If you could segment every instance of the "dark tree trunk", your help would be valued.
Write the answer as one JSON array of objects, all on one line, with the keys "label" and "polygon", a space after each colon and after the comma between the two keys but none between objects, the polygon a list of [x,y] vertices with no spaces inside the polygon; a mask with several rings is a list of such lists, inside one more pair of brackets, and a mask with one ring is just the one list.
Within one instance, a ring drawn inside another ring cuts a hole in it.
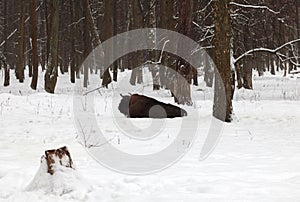
[{"label": "dark tree trunk", "polygon": [[[38,35],[39,38],[45,38],[47,34],[47,26],[45,18],[45,9],[41,9],[40,13],[38,18],[39,20],[38,24],[40,25]],[[40,44],[40,63],[43,73],[46,68],[46,61],[47,47],[46,43],[47,44],[46,40],[40,42],[41,46]]]},{"label": "dark tree trunk", "polygon": [[239,89],[243,87],[242,76],[241,70],[240,63],[236,63],[238,64],[235,64],[236,75],[237,79],[236,77],[237,83],[237,88]]},{"label": "dark tree trunk", "polygon": [[[113,33],[115,36],[118,32],[118,17],[120,12],[121,12],[119,8],[118,2],[117,1],[113,1],[113,6],[115,9],[115,11],[113,13]],[[115,81],[116,83],[118,76],[118,70],[119,64],[119,60],[118,58],[115,62],[114,60],[113,67],[113,81]],[[112,52],[114,53],[112,53],[113,55],[116,50],[118,41],[115,41],[114,44]]]},{"label": "dark tree trunk", "polygon": [[[174,89],[175,73],[174,73],[176,70],[176,59],[177,59],[174,55],[168,54],[165,57],[164,61],[167,67],[167,68],[164,75],[161,71],[160,73],[160,77],[161,85],[165,85],[167,89],[169,89],[173,97],[174,95]],[[169,30],[176,31],[175,28],[176,23],[175,22],[173,18],[174,13],[174,7],[175,1],[173,0],[166,0],[165,6],[166,8],[166,23],[165,28]]]},{"label": "dark tree trunk", "polygon": [[[131,66],[132,72],[130,80],[130,83],[133,85],[137,84],[135,83],[141,84],[143,81],[143,59],[143,55],[141,51],[137,51],[130,54],[131,58]],[[131,13],[130,22],[130,28],[131,30],[141,28],[143,24],[142,20],[143,18],[141,11],[140,5],[139,4],[140,2],[135,0],[131,0],[130,3],[130,15]]]},{"label": "dark tree trunk", "polygon": [[50,51],[50,46],[51,46],[50,42],[51,38],[51,19],[50,20],[48,19],[53,17],[52,16],[53,14],[51,12],[51,5],[49,10],[49,6],[51,3],[46,2],[44,3],[45,7],[45,16],[46,32],[47,39],[46,44],[46,67],[48,67]]},{"label": "dark tree trunk", "polygon": [[[0,69],[1,67],[1,62],[2,62],[4,69],[4,86],[9,86],[10,82],[10,69],[7,63],[6,58],[1,52],[0,55]],[[4,28],[3,32],[4,40],[5,40],[6,40],[7,36],[7,21],[8,23],[7,16],[8,18],[7,11],[7,3],[5,0],[3,3],[3,18],[4,16],[3,23],[4,23],[3,30]],[[4,54],[7,53],[7,42],[5,41],[4,44]]]},{"label": "dark tree trunk", "polygon": [[[153,4],[157,2],[153,0],[148,0],[150,1],[144,1],[143,8],[142,16],[144,16],[143,23],[143,27],[146,28],[153,27],[157,27],[156,18],[156,12],[154,8],[153,10]],[[160,88],[159,80],[158,67],[157,65],[150,65],[149,68],[149,70],[151,73],[153,84],[152,83],[153,90],[159,90]],[[145,53],[146,59],[154,61],[155,59],[155,52],[153,51],[148,51]],[[152,41],[148,44],[148,46],[152,46],[155,45],[155,39],[156,34],[154,33],[148,33],[148,37],[151,37]],[[158,1],[156,7],[158,6],[160,2],[165,2],[163,1]]]},{"label": "dark tree trunk", "polygon": [[243,87],[246,89],[253,89],[252,82],[252,72],[251,61],[249,57],[247,57],[244,59],[243,68]]},{"label": "dark tree trunk", "polygon": [[215,23],[215,37],[214,41],[215,47],[215,63],[216,67],[215,74],[215,91],[214,100],[213,113],[214,117],[223,121],[230,122],[232,113],[232,99],[231,101],[232,93],[231,75],[230,64],[230,38],[231,34],[230,17],[230,11],[229,0],[224,0],[220,1],[215,1],[215,13],[214,17]]},{"label": "dark tree trunk", "polygon": [[24,81],[24,72],[25,64],[24,47],[25,29],[24,21],[25,19],[25,14],[24,10],[25,4],[23,0],[19,0],[20,22],[19,20],[19,42],[18,40],[19,45],[18,64],[17,68],[16,69],[16,76],[20,83],[23,83]]},{"label": "dark tree trunk", "polygon": [[10,82],[10,70],[9,66],[5,63],[4,64],[4,72],[5,70],[4,79],[4,86],[9,86]]},{"label": "dark tree trunk", "polygon": [[210,64],[208,55],[204,55],[203,60],[204,76],[204,80],[206,84],[206,86],[211,87],[213,86],[214,76],[214,71],[213,66],[214,65]]},{"label": "dark tree trunk", "polygon": [[271,71],[269,72],[273,75],[275,75],[275,67],[274,62],[275,60],[273,56],[272,56],[270,60]]},{"label": "dark tree trunk", "polygon": [[[113,30],[112,13],[112,1],[110,0],[106,0],[104,1],[105,5],[104,22],[105,23],[104,40],[106,40],[113,35]],[[102,77],[102,86],[106,87],[106,89],[111,82],[112,82],[112,79],[109,72],[109,68],[107,66]],[[110,51],[108,50],[104,50],[107,52],[104,52],[105,57],[111,57],[111,55],[106,51]]]},{"label": "dark tree trunk", "polygon": [[76,67],[76,49],[75,45],[76,41],[76,24],[75,26],[76,19],[75,4],[75,0],[70,0],[71,18],[71,52],[70,61],[71,59],[70,66],[70,79],[71,83],[75,83],[75,72],[77,68]]},{"label": "dark tree trunk", "polygon": [[[88,56],[90,51],[90,33],[88,25],[88,15],[90,8],[89,1],[87,0],[85,1],[83,1],[83,16],[85,16],[84,25],[83,35],[84,43],[84,52],[83,55],[85,60]],[[83,87],[87,87],[88,85],[88,79],[89,73],[88,68],[89,70],[89,63],[84,63],[84,78]]]},{"label": "dark tree trunk", "polygon": [[37,29],[36,31],[37,24],[36,5],[36,0],[31,0],[30,9],[30,15],[31,29],[32,47],[32,51],[31,55],[32,59],[31,58],[33,70],[33,75],[31,84],[31,88],[35,90],[36,90],[38,78],[38,60],[37,41]]},{"label": "dark tree trunk", "polygon": [[48,65],[47,70],[45,74],[45,88],[46,92],[50,93],[54,93],[56,85],[58,73],[58,59],[57,61],[58,55],[58,40],[59,32],[58,34],[59,24],[59,5],[60,1],[58,0],[52,0],[51,3],[51,31],[50,48],[50,52]]},{"label": "dark tree trunk", "polygon": [[10,73],[9,75],[10,70],[8,65],[7,65],[5,56],[0,52],[0,70],[3,64],[4,72],[4,86],[9,86],[10,78]]},{"label": "dark tree trunk", "polygon": [[[189,64],[188,62],[181,58],[178,58],[176,66],[176,70],[179,74],[175,80],[175,86],[174,90],[175,100],[178,104],[183,104],[192,105],[192,101],[191,96],[190,87],[193,71],[192,73],[192,68]],[[189,37],[191,36],[192,17],[193,9],[193,0],[183,0],[179,2],[179,15],[178,28],[178,32]],[[186,44],[184,44],[179,39],[177,50],[182,53],[180,55],[190,54],[186,48]],[[184,78],[182,79],[178,78],[180,77]]]}]

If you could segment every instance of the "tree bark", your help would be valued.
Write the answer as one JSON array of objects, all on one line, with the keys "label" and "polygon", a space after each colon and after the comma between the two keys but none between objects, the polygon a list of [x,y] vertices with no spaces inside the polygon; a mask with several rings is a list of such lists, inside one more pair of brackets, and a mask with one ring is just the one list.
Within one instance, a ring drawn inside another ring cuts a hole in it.
[{"label": "tree bark", "polygon": [[[113,35],[119,34],[118,33],[118,16],[119,16],[121,12],[120,10],[119,3],[117,1],[113,1],[113,6],[115,9],[115,11],[113,13]],[[113,62],[113,81],[117,82],[118,75],[119,61],[120,61],[118,58],[117,60]],[[117,45],[119,42],[120,41],[115,41],[114,44],[112,51],[113,52],[112,55],[116,51]]]},{"label": "tree bark", "polygon": [[51,29],[50,48],[50,52],[48,65],[47,70],[45,74],[45,88],[46,92],[50,93],[54,93],[57,81],[58,71],[58,59],[57,61],[58,55],[58,40],[59,32],[58,34],[59,24],[59,6],[60,0],[52,0],[51,3]]},{"label": "tree bark", "polygon": [[[105,29],[104,34],[104,40],[106,40],[113,35],[113,30],[112,13],[112,1],[110,0],[105,0],[104,3],[105,7],[104,18]],[[108,86],[112,81],[111,75],[110,75],[109,71],[109,67],[106,67],[106,68],[104,71],[102,78],[102,86],[107,88]],[[111,51],[109,50],[104,50],[107,52],[104,52],[105,57],[111,57],[111,55],[106,51]]]},{"label": "tree bark", "polygon": [[30,15],[31,31],[32,45],[32,49],[31,58],[32,56],[31,62],[32,60],[33,75],[31,84],[31,88],[35,90],[36,90],[38,78],[38,60],[37,41],[37,29],[36,31],[37,23],[36,4],[36,0],[31,0],[30,9]]},{"label": "tree bark", "polygon": [[[166,54],[164,60],[165,63],[167,67],[167,68],[164,75],[161,70],[160,75],[160,79],[161,85],[165,85],[167,89],[169,89],[171,93],[171,94],[174,98],[174,89],[176,65],[176,59],[177,59],[174,55],[168,54]],[[174,6],[175,2],[174,0],[165,0],[166,14],[166,23],[165,28],[172,31],[176,31],[175,27],[176,23],[173,18],[175,8],[174,10]]]},{"label": "tree bark", "polygon": [[[193,71],[192,73],[192,68],[188,62],[181,58],[180,57],[177,61],[176,66],[176,72],[178,73],[175,80],[174,96],[175,100],[178,104],[183,104],[192,105],[192,101],[191,96],[190,87]],[[178,28],[178,32],[189,37],[191,36],[192,19],[193,7],[193,0],[181,0],[179,3],[179,15]],[[183,42],[179,40],[177,50],[182,53],[179,55],[190,54],[186,48],[186,44],[183,44]]]},{"label": "tree bark", "polygon": [[71,83],[75,83],[75,72],[77,68],[76,65],[76,49],[75,45],[76,41],[76,24],[75,26],[76,20],[75,4],[75,0],[70,0],[71,18],[71,52],[70,61],[71,59],[70,68],[70,79]]},{"label": "tree bark", "polygon": [[232,101],[231,99],[232,95],[230,60],[230,40],[231,36],[230,15],[230,11],[229,0],[223,0],[219,1],[215,1],[214,22],[215,20],[215,36],[214,40],[215,48],[215,63],[216,67],[215,74],[215,90],[213,112],[213,116],[222,121],[230,122],[232,113]]},{"label": "tree bark", "polygon": [[4,86],[9,86],[10,78],[10,73],[9,75],[10,70],[8,65],[7,65],[5,56],[0,52],[0,70],[2,65],[3,65],[4,71]]},{"label": "tree bark", "polygon": [[212,63],[211,65],[209,59],[208,55],[204,55],[203,59],[204,73],[204,80],[206,84],[206,86],[211,87],[213,86],[214,76],[214,69]]},{"label": "tree bark", "polygon": [[24,10],[25,4],[23,0],[19,0],[19,10],[20,14],[19,29],[19,39],[18,43],[19,47],[18,61],[18,65],[16,69],[16,76],[20,83],[23,83],[24,81],[24,72],[25,64],[24,47],[25,29],[24,21],[25,19],[25,14]]},{"label": "tree bark", "polygon": [[[89,1],[87,0],[85,1],[83,1],[83,14],[85,17],[83,34],[84,42],[84,51],[83,56],[85,60],[88,56],[90,51],[90,32],[88,28],[88,15],[90,9]],[[83,69],[84,67],[84,78],[83,87],[85,87],[85,89],[88,85],[88,79],[89,73],[88,68],[89,70],[89,64],[87,63],[85,63]]]},{"label": "tree bark", "polygon": [[[131,67],[132,71],[130,81],[131,85],[135,85],[136,83],[141,84],[143,81],[143,55],[141,51],[137,51],[130,54],[131,58]],[[143,24],[143,18],[141,9],[139,4],[140,2],[136,0],[130,0],[130,29],[132,30],[140,28],[142,28]]]},{"label": "tree bark", "polygon": [[[3,53],[0,52],[0,69],[1,67],[1,61],[4,68],[4,86],[9,86],[10,82],[10,69],[7,63],[6,59],[7,58],[3,55],[7,53],[7,42],[5,42],[4,45],[3,49]],[[8,23],[7,16],[8,18],[7,9],[7,3],[8,2],[4,1],[2,7],[3,5],[3,24],[4,22],[3,30],[3,34],[5,40],[7,37],[7,21]]]}]

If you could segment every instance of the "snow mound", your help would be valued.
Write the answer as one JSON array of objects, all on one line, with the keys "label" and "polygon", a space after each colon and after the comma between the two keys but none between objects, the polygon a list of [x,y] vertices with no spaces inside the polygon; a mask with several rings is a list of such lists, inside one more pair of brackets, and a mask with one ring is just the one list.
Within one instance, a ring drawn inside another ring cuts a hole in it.
[{"label": "snow mound", "polygon": [[28,192],[37,191],[42,191],[44,194],[60,196],[67,196],[67,198],[71,198],[75,199],[82,200],[86,198],[88,193],[92,192],[92,187],[80,174],[77,170],[56,164],[55,165],[55,171],[53,175],[50,175],[47,171],[47,164],[45,159],[42,159],[40,167],[37,172],[35,176],[29,185],[24,190]]}]

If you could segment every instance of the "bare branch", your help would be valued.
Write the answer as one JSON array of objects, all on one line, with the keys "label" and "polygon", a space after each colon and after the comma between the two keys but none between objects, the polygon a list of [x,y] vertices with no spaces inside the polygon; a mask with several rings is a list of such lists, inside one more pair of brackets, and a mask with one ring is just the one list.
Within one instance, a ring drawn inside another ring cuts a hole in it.
[{"label": "bare branch", "polygon": [[205,11],[211,4],[213,1],[214,0],[210,0],[206,6],[203,6],[205,7],[200,10],[195,13],[200,13]]},{"label": "bare branch", "polygon": [[274,14],[279,14],[280,12],[275,11],[270,8],[267,6],[252,5],[242,4],[234,2],[230,2],[230,5],[234,5],[240,7],[246,8],[257,9],[263,9],[268,11]]},{"label": "bare branch", "polygon": [[83,20],[86,18],[84,17],[80,18],[77,22],[74,22],[68,25],[70,27],[74,25],[75,25],[75,26]]},{"label": "bare branch", "polygon": [[279,51],[285,47],[289,45],[292,45],[293,43],[300,42],[300,39],[296,39],[291,41],[290,41],[280,46],[275,49],[263,48],[264,47],[260,48],[257,48],[249,50],[244,53],[238,57],[239,58],[234,59],[234,63],[236,63],[244,57],[255,52],[267,52],[275,54],[279,56],[284,57],[284,55],[277,52]]},{"label": "bare branch", "polygon": [[[165,42],[164,40],[163,48],[162,48],[159,60],[156,62],[154,62],[150,60],[147,61],[143,64],[149,64],[147,63],[153,64],[157,64],[155,65],[160,64],[161,64],[164,50],[167,43],[171,41],[170,40],[166,40]],[[162,41],[158,42],[157,45],[151,50],[154,50],[158,47],[156,46]],[[163,40],[166,38],[161,39]]]}]

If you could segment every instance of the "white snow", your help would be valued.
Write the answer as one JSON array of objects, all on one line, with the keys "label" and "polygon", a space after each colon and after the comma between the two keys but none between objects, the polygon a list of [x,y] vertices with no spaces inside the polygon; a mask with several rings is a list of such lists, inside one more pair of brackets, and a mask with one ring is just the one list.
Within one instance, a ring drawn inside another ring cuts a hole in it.
[{"label": "white snow", "polygon": [[[69,75],[60,75],[55,95],[48,94],[43,91],[43,80],[41,72],[37,91],[31,91],[30,86],[30,79],[26,79],[24,84],[18,84],[12,72],[11,77],[12,83],[10,87],[4,88],[1,84],[0,92],[0,201],[135,201],[278,201],[300,201],[300,112],[299,106],[300,94],[300,78],[284,78],[280,75],[276,76],[254,77],[254,91],[240,90],[236,92],[234,104],[234,122],[224,126],[221,138],[214,151],[204,161],[199,161],[200,152],[208,130],[211,118],[212,105],[211,100],[213,93],[201,83],[199,87],[193,87],[193,97],[198,98],[193,107],[184,107],[189,111],[198,109],[200,113],[200,121],[197,139],[189,152],[178,162],[172,166],[158,173],[144,176],[130,176],[114,172],[103,167],[90,157],[83,147],[78,143],[73,114],[73,85],[69,83]],[[131,139],[118,134],[120,129],[112,126],[113,122],[110,109],[111,105],[112,89],[105,90],[101,88],[101,95],[97,96],[97,119],[101,124],[108,137],[112,138],[112,144],[129,152],[136,152],[134,148],[127,147],[131,144]],[[45,172],[45,165],[40,163],[40,159],[45,150],[58,148],[65,145],[69,148],[76,170],[60,167],[52,177]],[[165,131],[152,140],[141,143],[140,148],[141,153],[158,150],[168,145],[174,138],[180,119],[167,120]],[[152,96],[164,101],[173,102],[166,91],[152,92],[151,86],[144,85],[134,87],[147,95]],[[142,129],[150,125],[149,121],[134,120],[136,124]],[[113,88],[119,87],[114,83]],[[124,72],[125,76],[131,72]],[[4,78],[0,78],[2,85]],[[121,114],[116,115],[122,119]]]}]

